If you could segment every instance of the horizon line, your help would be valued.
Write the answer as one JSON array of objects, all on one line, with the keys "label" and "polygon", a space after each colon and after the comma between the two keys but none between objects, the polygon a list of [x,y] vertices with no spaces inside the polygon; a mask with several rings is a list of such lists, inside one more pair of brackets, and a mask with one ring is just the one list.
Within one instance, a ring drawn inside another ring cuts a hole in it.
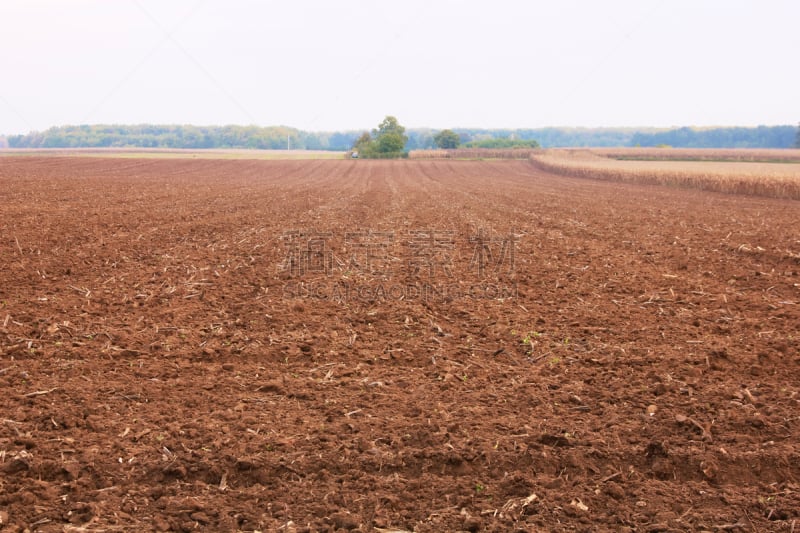
[{"label": "horizon line", "polygon": [[[544,130],[548,129],[567,130],[659,130],[666,131],[682,129],[709,130],[717,129],[736,128],[755,129],[763,127],[795,127],[793,123],[786,124],[730,125],[682,125],[660,126],[645,125],[631,126],[543,126],[507,127],[461,126],[441,127],[425,126],[405,126],[406,130],[424,130],[439,131],[448,129],[453,130],[517,131],[524,130]],[[24,133],[0,133],[0,137],[6,138],[10,136],[27,135],[45,132],[56,128],[109,126],[120,127],[149,126],[164,127],[169,126],[207,128],[241,127],[246,128],[254,127],[263,129],[278,128],[283,128],[305,133],[344,133],[369,131],[373,128],[348,128],[311,130],[281,124],[264,126],[256,124],[229,123],[225,124],[204,124],[169,122],[160,123],[148,122],[100,122],[96,123],[77,123],[53,125],[41,130],[37,129],[31,130]]]}]

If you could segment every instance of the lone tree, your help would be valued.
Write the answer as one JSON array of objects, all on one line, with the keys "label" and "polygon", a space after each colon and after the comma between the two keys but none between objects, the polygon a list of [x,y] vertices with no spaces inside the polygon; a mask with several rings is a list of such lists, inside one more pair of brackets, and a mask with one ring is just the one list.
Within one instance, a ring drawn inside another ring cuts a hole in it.
[{"label": "lone tree", "polygon": [[365,132],[355,143],[353,149],[359,152],[359,155],[368,158],[392,158],[404,156],[404,148],[409,138],[405,134],[405,128],[399,124],[398,120],[392,116],[387,116],[378,126],[378,128],[373,130],[371,135]]},{"label": "lone tree", "polygon": [[377,151],[382,154],[386,154],[402,152],[409,138],[405,134],[405,128],[399,124],[398,120],[393,116],[386,116],[385,118],[373,132],[377,146]]},{"label": "lone tree", "polygon": [[433,139],[437,147],[441,149],[456,149],[460,144],[460,136],[452,130],[446,129],[435,135]]}]

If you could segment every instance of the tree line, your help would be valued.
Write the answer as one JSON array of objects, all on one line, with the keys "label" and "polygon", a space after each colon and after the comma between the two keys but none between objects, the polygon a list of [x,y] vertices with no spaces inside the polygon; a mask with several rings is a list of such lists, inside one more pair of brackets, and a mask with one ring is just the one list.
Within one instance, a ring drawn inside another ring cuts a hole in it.
[{"label": "tree line", "polygon": [[661,132],[647,133],[637,133],[631,139],[630,144],[634,146],[654,146],[665,145],[686,148],[789,148],[795,146],[796,136],[800,134],[793,126],[759,126],[754,128],[740,127],[732,127],[699,129],[685,127]]},{"label": "tree line", "polygon": [[357,136],[355,132],[306,132],[293,128],[282,126],[263,127],[234,125],[217,126],[170,125],[139,124],[135,125],[87,125],[54,127],[41,132],[33,132],[23,135],[12,135],[5,138],[9,148],[124,148],[219,149],[264,149],[347,150]]},{"label": "tree line", "polygon": [[[441,147],[450,148],[460,146],[487,147],[520,146],[535,142],[543,147],[570,147],[667,146],[693,148],[777,148],[800,147],[800,130],[793,126],[761,126],[757,127],[693,128],[658,129],[652,128],[574,128],[502,129],[456,128],[443,130],[428,128],[404,128],[405,143],[400,151]],[[180,148],[195,149],[212,148],[293,149],[347,151],[353,148],[364,133],[360,131],[308,132],[285,126],[266,127],[233,125],[220,126],[166,125],[141,124],[137,125],[84,125],[55,127],[22,135],[0,136],[0,148],[70,148],[87,147]]]}]

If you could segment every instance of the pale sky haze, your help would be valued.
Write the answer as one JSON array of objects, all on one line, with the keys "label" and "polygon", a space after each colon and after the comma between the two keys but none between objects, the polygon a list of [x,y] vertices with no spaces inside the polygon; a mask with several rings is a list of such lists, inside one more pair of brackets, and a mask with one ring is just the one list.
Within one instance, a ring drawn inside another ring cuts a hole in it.
[{"label": "pale sky haze", "polygon": [[800,3],[795,0],[614,0],[606,1],[436,0],[393,2],[358,0],[255,1],[251,0],[1,0],[0,5],[0,134],[16,134],[66,124],[125,123],[286,125],[312,131],[372,129],[388,113],[408,127],[534,128],[548,126],[684,126],[797,124],[800,119],[800,69],[796,68],[800,42]]}]

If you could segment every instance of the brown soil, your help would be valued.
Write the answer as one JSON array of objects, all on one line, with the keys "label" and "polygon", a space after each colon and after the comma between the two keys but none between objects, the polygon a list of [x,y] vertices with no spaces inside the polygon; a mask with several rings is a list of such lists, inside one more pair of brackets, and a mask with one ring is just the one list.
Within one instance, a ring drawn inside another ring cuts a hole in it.
[{"label": "brown soil", "polygon": [[525,161],[195,161],[5,157],[0,164],[0,529],[4,531],[380,531],[587,531],[793,531],[800,515],[799,335],[800,327],[800,203],[567,178],[543,173]]}]

